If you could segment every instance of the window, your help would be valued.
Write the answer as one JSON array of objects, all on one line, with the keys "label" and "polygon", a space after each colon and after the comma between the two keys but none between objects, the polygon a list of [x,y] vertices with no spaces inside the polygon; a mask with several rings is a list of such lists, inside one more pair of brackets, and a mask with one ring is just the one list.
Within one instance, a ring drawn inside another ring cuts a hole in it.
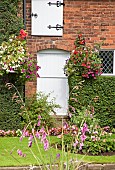
[{"label": "window", "polygon": [[31,11],[31,15],[32,31],[32,35],[47,36],[62,36],[63,34],[63,5],[63,0],[58,1],[54,0],[31,0],[31,4],[32,6]]},{"label": "window", "polygon": [[102,72],[104,73],[101,75],[115,75],[115,50],[101,50],[99,53],[100,58],[102,58],[103,68]]}]

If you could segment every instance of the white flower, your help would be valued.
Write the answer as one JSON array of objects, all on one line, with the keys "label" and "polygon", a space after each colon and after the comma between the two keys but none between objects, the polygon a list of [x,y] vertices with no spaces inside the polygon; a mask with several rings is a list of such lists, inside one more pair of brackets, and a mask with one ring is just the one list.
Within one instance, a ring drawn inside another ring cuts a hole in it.
[{"label": "white flower", "polygon": [[72,54],[73,54],[75,50],[72,50]]},{"label": "white flower", "polygon": [[6,69],[7,71],[8,65],[5,64],[3,68],[5,71]]},{"label": "white flower", "polygon": [[12,42],[12,39],[10,37],[9,41]]}]

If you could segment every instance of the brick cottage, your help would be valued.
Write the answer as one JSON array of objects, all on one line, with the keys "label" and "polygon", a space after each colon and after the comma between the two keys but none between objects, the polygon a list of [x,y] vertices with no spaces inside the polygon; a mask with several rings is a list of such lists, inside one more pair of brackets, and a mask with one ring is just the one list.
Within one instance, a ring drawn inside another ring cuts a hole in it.
[{"label": "brick cottage", "polygon": [[42,91],[46,93],[51,93],[51,97],[56,97],[56,102],[62,106],[62,108],[57,110],[57,115],[63,115],[67,114],[68,87],[67,78],[64,74],[63,68],[66,60],[70,56],[70,52],[74,49],[74,42],[78,32],[82,33],[86,40],[86,44],[92,44],[98,42],[105,41],[101,48],[100,55],[103,58],[104,74],[109,75],[115,74],[115,12],[115,0],[62,0],[58,1],[54,0],[23,0],[23,10],[25,26],[28,33],[27,42],[29,50],[33,55],[38,62],[41,67],[40,73],[40,78],[33,82],[27,82],[25,90],[26,96],[30,96],[38,91]]}]

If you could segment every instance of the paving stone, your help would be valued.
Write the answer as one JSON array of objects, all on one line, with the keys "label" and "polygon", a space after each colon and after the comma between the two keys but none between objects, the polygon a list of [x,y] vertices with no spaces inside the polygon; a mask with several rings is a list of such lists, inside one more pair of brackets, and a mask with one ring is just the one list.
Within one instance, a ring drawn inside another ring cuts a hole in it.
[{"label": "paving stone", "polygon": [[104,170],[104,165],[102,164],[88,164],[87,169],[88,170]]},{"label": "paving stone", "polygon": [[115,170],[115,164],[106,164],[104,170]]}]

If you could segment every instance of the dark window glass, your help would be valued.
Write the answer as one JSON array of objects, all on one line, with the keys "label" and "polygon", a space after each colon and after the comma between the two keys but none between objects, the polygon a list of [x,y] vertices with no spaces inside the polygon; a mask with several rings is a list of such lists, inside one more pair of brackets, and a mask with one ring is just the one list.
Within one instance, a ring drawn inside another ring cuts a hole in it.
[{"label": "dark window glass", "polygon": [[113,74],[113,63],[114,51],[112,50],[105,51],[107,50],[104,51],[104,50],[100,51],[99,54],[100,58],[102,58],[103,69],[102,72],[104,73]]}]

